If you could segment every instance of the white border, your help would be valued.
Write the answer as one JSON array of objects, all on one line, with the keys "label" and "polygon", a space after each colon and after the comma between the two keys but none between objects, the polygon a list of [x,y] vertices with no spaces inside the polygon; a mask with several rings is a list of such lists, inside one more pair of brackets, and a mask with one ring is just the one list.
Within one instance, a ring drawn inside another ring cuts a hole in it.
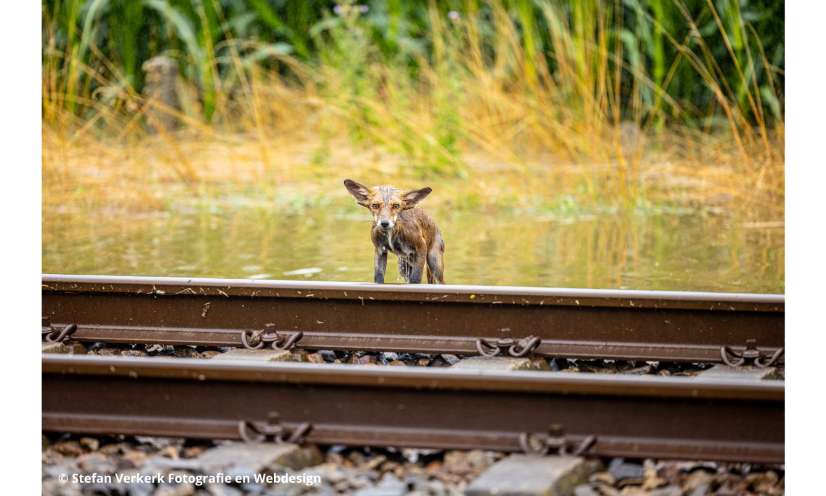
[{"label": "white border", "polygon": [[39,494],[41,486],[41,432],[40,341],[35,330],[40,320],[41,219],[41,33],[40,2],[25,2],[6,3],[0,38],[3,54],[0,84],[2,127],[2,169],[4,176],[0,184],[3,218],[2,228],[5,240],[2,244],[3,283],[0,287],[0,313],[2,320],[0,330],[3,334],[2,372],[4,397],[3,420],[4,427],[2,457],[4,492],[10,494]]},{"label": "white border", "polygon": [[786,189],[787,333],[786,374],[787,400],[786,437],[787,495],[822,493],[821,475],[826,469],[823,458],[816,450],[824,440],[823,408],[819,405],[823,397],[824,353],[826,346],[826,326],[824,322],[823,266],[824,248],[824,177],[826,136],[824,132],[826,82],[824,78],[824,20],[826,16],[826,5],[822,2],[789,1],[786,7]]}]

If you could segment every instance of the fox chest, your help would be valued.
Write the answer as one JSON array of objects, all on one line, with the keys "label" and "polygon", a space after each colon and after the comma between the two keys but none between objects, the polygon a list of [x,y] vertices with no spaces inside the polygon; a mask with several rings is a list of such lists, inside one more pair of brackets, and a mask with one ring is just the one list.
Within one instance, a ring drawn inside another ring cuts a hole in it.
[{"label": "fox chest", "polygon": [[387,251],[391,252],[400,257],[405,257],[405,258],[414,256],[416,252],[414,245],[401,236],[394,236],[391,232],[384,235],[382,234],[376,237],[380,247]]}]

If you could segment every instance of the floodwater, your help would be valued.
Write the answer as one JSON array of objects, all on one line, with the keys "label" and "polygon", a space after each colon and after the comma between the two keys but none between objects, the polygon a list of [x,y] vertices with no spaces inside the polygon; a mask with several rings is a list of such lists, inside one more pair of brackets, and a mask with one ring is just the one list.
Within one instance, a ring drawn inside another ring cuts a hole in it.
[{"label": "floodwater", "polygon": [[[534,216],[483,210],[458,212],[433,212],[446,240],[445,271],[447,284],[467,284],[778,293],[784,292],[784,225],[747,224],[723,215],[691,213],[610,214],[595,216]],[[148,215],[86,215],[79,213],[48,212],[43,227],[43,272],[52,273],[355,281],[372,282],[373,251],[369,238],[370,220],[368,212],[353,205],[352,209],[311,208],[301,213],[280,213],[258,207],[191,209]],[[386,282],[399,282],[394,255],[389,256]]]}]

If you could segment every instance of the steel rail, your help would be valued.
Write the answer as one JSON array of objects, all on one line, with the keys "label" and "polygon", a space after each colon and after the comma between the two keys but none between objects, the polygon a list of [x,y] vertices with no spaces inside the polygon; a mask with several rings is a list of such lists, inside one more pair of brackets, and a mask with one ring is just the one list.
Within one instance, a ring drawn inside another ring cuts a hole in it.
[{"label": "steel rail", "polygon": [[537,372],[477,372],[440,369],[240,362],[182,359],[44,355],[42,363],[43,430],[76,433],[149,435],[220,439],[246,439],[250,433],[297,434],[294,440],[333,444],[517,451],[541,448],[580,450],[589,455],[721,460],[766,463],[784,463],[784,383],[780,381],[747,382],[693,378],[639,377]]},{"label": "steel rail", "polygon": [[77,326],[71,338],[83,341],[206,345],[211,346],[242,346],[241,333],[272,328],[283,338],[300,332],[299,348],[318,349],[470,354],[482,351],[496,352],[534,337],[531,352],[546,356],[720,362],[722,351],[766,357],[779,353],[784,345],[784,299],[782,295],[475,286],[385,285],[362,283],[53,275],[42,275],[43,314],[55,329],[72,324]]}]

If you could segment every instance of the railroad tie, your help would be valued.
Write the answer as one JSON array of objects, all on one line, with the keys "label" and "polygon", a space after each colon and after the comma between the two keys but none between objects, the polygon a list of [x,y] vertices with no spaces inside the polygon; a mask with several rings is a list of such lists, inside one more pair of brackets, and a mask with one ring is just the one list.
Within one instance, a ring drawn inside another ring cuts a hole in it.
[{"label": "railroad tie", "polygon": [[492,370],[496,371],[507,370],[530,370],[536,368],[531,360],[527,358],[495,357],[490,357],[474,356],[463,359],[452,366],[451,369],[476,370]]},{"label": "railroad tie", "polygon": [[572,456],[540,456],[516,454],[501,460],[490,467],[471,483],[465,493],[469,496],[487,496],[507,494],[517,494],[521,496],[536,496],[572,494],[576,486],[587,481],[588,477],[600,468],[600,462]]},{"label": "railroad tie", "polygon": [[42,353],[74,354],[85,354],[87,349],[80,343],[46,342],[42,344]]},{"label": "railroad tie", "polygon": [[752,380],[760,380],[772,378],[777,372],[776,368],[772,367],[765,368],[750,366],[743,366],[733,367],[721,364],[717,364],[710,368],[701,372],[694,377],[701,379],[718,379],[741,380],[745,381]]},{"label": "railroad tie", "polygon": [[271,442],[255,443],[234,442],[221,445],[206,451],[199,456],[194,462],[207,473],[229,472],[238,471],[263,472],[281,466],[288,467],[293,470],[299,470],[322,463],[322,457],[317,448],[313,446],[303,447],[289,443],[276,444]]},{"label": "railroad tie", "polygon": [[277,350],[269,349],[253,350],[237,348],[215,356],[212,360],[221,361],[237,360],[258,362],[291,361],[291,352],[286,350]]}]

